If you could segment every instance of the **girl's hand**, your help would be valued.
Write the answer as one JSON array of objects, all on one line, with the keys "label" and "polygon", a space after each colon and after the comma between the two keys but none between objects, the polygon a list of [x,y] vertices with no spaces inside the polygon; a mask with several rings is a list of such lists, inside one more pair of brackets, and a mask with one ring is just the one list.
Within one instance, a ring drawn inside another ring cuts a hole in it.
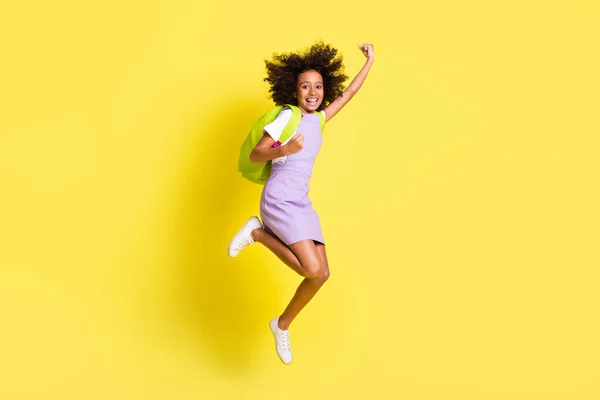
[{"label": "girl's hand", "polygon": [[374,48],[372,44],[361,44],[363,45],[358,45],[359,48],[367,58],[372,59],[374,59]]},{"label": "girl's hand", "polygon": [[281,146],[286,148],[286,154],[289,155],[297,153],[301,150],[303,149],[304,136],[300,133],[294,135],[285,145]]}]

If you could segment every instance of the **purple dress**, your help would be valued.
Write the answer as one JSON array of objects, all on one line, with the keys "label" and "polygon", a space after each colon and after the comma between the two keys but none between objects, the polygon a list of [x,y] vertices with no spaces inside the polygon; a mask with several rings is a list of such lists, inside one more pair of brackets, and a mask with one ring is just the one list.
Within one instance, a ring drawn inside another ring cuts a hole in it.
[{"label": "purple dress", "polygon": [[304,145],[302,150],[297,153],[288,156],[286,162],[273,164],[271,174],[263,189],[260,202],[260,213],[264,228],[276,236],[288,245],[304,240],[310,239],[324,244],[319,217],[314,209],[308,196],[310,180],[315,160],[321,146],[322,139],[319,114],[303,114],[298,131],[304,135]]}]

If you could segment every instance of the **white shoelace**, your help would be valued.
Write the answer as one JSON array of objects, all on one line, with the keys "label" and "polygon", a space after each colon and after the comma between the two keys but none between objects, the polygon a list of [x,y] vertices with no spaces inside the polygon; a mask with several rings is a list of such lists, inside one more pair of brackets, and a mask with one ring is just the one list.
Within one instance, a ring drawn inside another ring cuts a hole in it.
[{"label": "white shoelace", "polygon": [[287,330],[284,331],[280,330],[280,336],[282,345],[282,349],[285,351],[290,351],[290,338],[289,331]]},{"label": "white shoelace", "polygon": [[250,236],[249,238],[245,240],[236,246],[236,250],[241,250],[245,248],[247,246],[254,243],[254,241]]}]

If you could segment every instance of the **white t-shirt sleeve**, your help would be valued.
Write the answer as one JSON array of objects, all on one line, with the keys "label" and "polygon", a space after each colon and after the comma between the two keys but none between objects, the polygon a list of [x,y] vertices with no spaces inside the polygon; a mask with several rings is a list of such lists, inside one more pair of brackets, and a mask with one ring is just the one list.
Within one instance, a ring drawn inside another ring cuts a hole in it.
[{"label": "white t-shirt sleeve", "polygon": [[277,143],[285,127],[291,118],[292,116],[292,110],[286,107],[286,108],[282,109],[278,115],[275,120],[270,123],[263,128],[263,131],[267,132]]}]

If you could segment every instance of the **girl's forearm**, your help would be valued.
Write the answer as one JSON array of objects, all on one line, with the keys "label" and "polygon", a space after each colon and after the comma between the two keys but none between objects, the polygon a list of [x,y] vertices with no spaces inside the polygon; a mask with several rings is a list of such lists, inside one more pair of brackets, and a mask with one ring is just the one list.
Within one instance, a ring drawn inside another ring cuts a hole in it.
[{"label": "girl's forearm", "polygon": [[344,92],[344,94],[349,94],[351,97],[355,95],[363,84],[374,61],[374,58],[368,58],[365,64]]},{"label": "girl's forearm", "polygon": [[251,153],[249,158],[251,162],[256,163],[266,162],[272,160],[276,158],[281,157],[288,155],[285,146],[280,146],[275,148],[271,147],[267,148],[259,147],[255,147]]}]

